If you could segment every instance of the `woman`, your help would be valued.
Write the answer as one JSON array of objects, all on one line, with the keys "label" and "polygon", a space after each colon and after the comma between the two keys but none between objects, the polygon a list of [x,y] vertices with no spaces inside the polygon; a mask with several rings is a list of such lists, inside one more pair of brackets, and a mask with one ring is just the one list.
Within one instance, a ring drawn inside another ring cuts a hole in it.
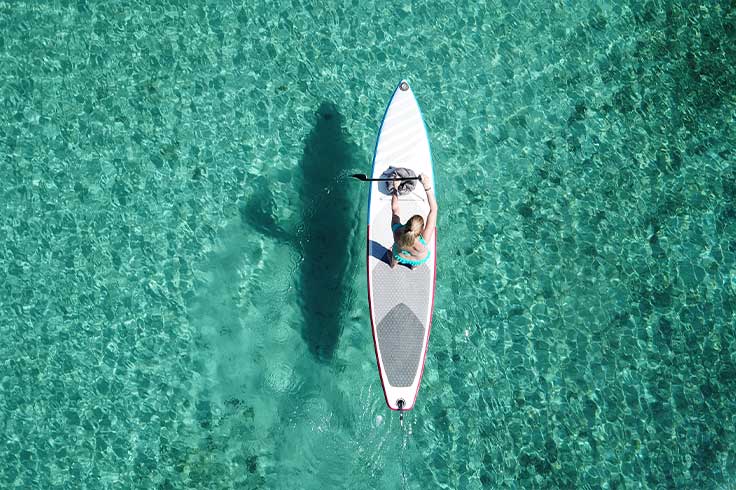
[{"label": "woman", "polygon": [[421,215],[415,215],[408,220],[406,224],[401,225],[399,214],[399,200],[396,191],[392,196],[392,215],[391,224],[394,240],[391,253],[391,265],[392,269],[398,263],[406,265],[413,269],[429,260],[431,253],[426,242],[432,239],[432,235],[435,231],[437,212],[437,205],[429,176],[421,173],[420,180],[426,192],[430,210],[426,222]]}]

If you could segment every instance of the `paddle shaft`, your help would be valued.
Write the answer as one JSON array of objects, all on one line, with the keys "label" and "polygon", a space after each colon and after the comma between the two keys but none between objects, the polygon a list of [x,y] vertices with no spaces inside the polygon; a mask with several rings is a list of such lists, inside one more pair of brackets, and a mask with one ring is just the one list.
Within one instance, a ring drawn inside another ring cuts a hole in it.
[{"label": "paddle shaft", "polygon": [[415,177],[408,177],[386,178],[379,178],[371,179],[367,178],[363,179],[359,179],[359,180],[368,181],[400,181],[413,180],[417,180],[421,177],[417,176]]}]

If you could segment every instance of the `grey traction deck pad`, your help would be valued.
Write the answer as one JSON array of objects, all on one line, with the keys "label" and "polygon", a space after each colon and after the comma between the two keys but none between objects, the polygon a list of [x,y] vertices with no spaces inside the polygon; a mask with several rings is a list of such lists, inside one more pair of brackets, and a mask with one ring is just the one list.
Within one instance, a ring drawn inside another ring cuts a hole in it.
[{"label": "grey traction deck pad", "polygon": [[427,326],[425,323],[431,303],[429,289],[431,282],[431,272],[428,266],[424,264],[413,270],[401,265],[392,268],[382,261],[374,269],[372,279],[377,340],[387,380],[394,387],[410,387],[419,371],[422,360],[422,346]]}]

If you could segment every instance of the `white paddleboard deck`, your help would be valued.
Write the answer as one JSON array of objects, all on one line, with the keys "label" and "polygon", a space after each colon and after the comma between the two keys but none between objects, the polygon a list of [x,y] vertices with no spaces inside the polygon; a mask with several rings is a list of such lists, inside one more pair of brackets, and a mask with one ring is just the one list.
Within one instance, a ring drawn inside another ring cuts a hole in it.
[{"label": "white paddleboard deck", "polygon": [[[391,196],[386,192],[386,182],[371,182],[369,198],[367,270],[370,314],[377,362],[387,404],[393,410],[400,410],[399,402],[403,401],[401,410],[410,410],[414,406],[422,376],[431,327],[436,271],[436,231],[427,241],[431,256],[429,260],[413,270],[400,264],[390,268],[390,251],[394,242],[391,227]],[[393,93],[379,131],[372,168],[372,178],[380,178],[389,166],[410,168],[418,175],[425,173],[434,179],[428,136],[418,104],[408,83],[403,79]],[[414,192],[400,197],[400,216],[402,224],[417,213],[427,218],[429,207],[422,184],[418,182]]]}]

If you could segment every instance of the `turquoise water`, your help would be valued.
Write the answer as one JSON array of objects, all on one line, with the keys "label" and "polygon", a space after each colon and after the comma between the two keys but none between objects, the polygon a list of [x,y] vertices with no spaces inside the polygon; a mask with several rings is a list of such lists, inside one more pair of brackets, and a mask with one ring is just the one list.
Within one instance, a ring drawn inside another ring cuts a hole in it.
[{"label": "turquoise water", "polygon": [[[491,3],[263,2],[108,2],[0,2],[0,229],[0,488],[310,489],[543,488],[733,488],[736,483],[736,134],[736,15],[732,2],[495,2]],[[368,172],[377,129],[391,90],[403,76],[411,81],[429,127],[440,195],[439,264],[435,319],[422,389],[403,429],[384,403],[373,352],[364,272],[366,187],[341,175]]]}]

